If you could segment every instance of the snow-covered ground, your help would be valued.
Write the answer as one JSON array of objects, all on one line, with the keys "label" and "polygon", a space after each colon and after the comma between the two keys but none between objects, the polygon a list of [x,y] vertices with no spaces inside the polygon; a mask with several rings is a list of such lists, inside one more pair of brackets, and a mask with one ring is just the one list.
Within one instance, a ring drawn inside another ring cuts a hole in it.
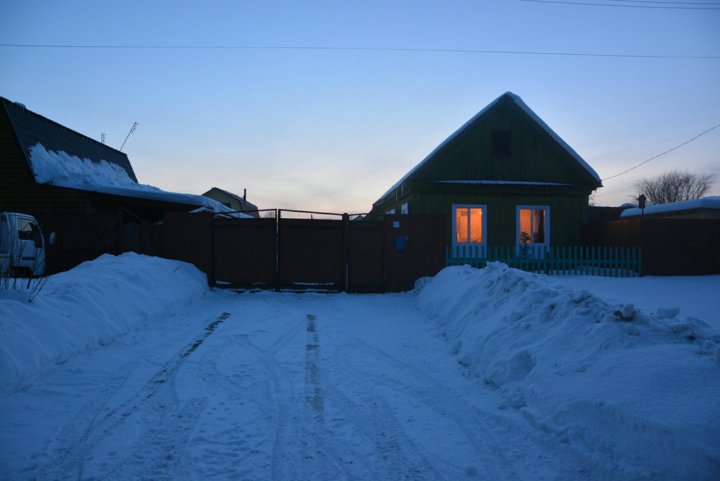
[{"label": "snow-covered ground", "polygon": [[[107,479],[372,480],[717,480],[720,476],[720,337],[679,302],[659,310],[629,297],[610,302],[582,289],[599,285],[593,280],[566,287],[552,278],[523,273],[495,264],[483,270],[450,267],[411,293],[375,295],[207,292],[202,275],[187,264],[133,255],[107,256],[52,279],[31,305],[14,295],[0,294],[0,351],[3,381],[0,397],[0,479],[19,480]],[[680,292],[696,278],[675,279],[675,291]],[[634,302],[639,311],[620,305]],[[33,368],[17,367],[28,360]]]},{"label": "snow-covered ground", "polygon": [[720,275],[709,276],[618,278],[581,276],[553,277],[551,281],[570,287],[587,290],[611,302],[618,303],[632,302],[635,306],[647,311],[666,308],[671,309],[679,309],[678,315],[697,318],[710,325],[720,333]]}]

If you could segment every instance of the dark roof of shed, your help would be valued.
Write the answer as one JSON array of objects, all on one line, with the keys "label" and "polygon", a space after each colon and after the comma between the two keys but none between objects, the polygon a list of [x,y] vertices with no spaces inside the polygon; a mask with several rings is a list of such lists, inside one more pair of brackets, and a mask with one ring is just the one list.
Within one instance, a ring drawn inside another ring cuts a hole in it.
[{"label": "dark roof of shed", "polygon": [[30,149],[37,144],[42,144],[46,149],[58,152],[63,151],[68,154],[98,162],[102,160],[115,164],[123,168],[131,179],[138,182],[127,155],[102,143],[68,128],[43,116],[29,110],[25,106],[0,97],[3,106],[21,148],[28,162],[28,166],[32,169],[30,161]]}]

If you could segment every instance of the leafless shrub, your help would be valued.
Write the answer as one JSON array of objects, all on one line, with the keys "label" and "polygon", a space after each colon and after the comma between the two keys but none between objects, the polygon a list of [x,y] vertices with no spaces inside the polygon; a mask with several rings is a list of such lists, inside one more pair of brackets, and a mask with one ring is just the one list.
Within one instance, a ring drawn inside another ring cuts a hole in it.
[{"label": "leafless shrub", "polygon": [[647,197],[650,204],[661,204],[680,201],[697,199],[703,197],[709,190],[715,181],[715,176],[712,174],[704,174],[694,173],[686,171],[674,170],[651,179],[643,178],[636,183],[636,188]]},{"label": "leafless shrub", "polygon": [[[30,303],[38,296],[48,281],[48,276],[33,277],[32,274],[37,266],[34,264],[28,272],[23,272],[11,267],[18,264],[17,259],[21,258],[22,252],[15,254],[12,250],[7,258],[8,265],[0,267],[0,291],[16,291]],[[35,262],[38,261],[36,256]]]}]

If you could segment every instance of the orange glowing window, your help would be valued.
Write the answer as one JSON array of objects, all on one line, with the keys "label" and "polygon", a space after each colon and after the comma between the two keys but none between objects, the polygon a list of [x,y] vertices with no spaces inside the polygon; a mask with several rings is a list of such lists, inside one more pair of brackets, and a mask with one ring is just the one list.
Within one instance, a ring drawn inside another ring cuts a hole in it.
[{"label": "orange glowing window", "polygon": [[519,236],[519,243],[524,245],[533,244],[547,244],[547,236],[549,207],[528,207],[528,208],[518,208]]},{"label": "orange glowing window", "polygon": [[484,235],[484,220],[483,215],[484,207],[464,206],[455,206],[454,211],[455,243],[483,243]]}]

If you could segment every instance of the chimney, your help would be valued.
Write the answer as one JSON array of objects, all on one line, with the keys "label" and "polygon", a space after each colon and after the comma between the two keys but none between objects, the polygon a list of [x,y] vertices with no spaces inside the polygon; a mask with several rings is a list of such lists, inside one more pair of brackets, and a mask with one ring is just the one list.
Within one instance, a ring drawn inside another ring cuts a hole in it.
[{"label": "chimney", "polygon": [[247,191],[247,190],[248,189],[244,188],[243,196],[243,200],[247,201],[247,195],[246,197]]}]

